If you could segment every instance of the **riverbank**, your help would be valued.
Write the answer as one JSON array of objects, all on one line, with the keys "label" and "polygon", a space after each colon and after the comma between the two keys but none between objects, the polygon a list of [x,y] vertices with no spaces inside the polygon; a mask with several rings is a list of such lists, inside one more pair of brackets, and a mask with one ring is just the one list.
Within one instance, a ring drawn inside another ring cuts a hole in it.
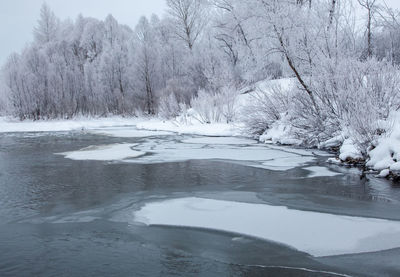
[{"label": "riverbank", "polygon": [[[92,130],[107,127],[113,127],[134,126],[138,129],[153,131],[163,131],[172,132],[180,134],[186,134],[219,137],[246,136],[242,124],[234,123],[216,123],[204,124],[195,120],[181,117],[173,120],[165,120],[157,118],[133,117],[127,117],[114,116],[110,117],[98,118],[81,117],[69,120],[23,121],[9,117],[0,117],[0,133],[43,132],[57,132],[80,131]],[[336,153],[336,158],[329,158],[327,162],[346,166],[353,165],[366,169],[366,173],[374,174],[380,177],[389,179],[398,182],[400,177],[400,124],[394,124],[390,133],[386,136],[379,139],[374,146],[371,146],[367,156],[363,155],[357,148],[351,138],[346,138],[346,136],[338,136],[320,144],[319,148],[325,150],[330,150]],[[301,145],[301,141],[292,137],[285,126],[276,124],[262,135],[259,139],[260,142],[276,144],[297,146]]]}]

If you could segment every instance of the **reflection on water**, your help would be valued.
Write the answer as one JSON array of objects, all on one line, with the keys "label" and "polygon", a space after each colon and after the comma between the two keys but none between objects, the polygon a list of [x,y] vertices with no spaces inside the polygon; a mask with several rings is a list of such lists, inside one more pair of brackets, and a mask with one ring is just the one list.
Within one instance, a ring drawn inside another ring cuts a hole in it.
[{"label": "reflection on water", "polygon": [[[353,270],[322,265],[307,255],[273,243],[247,239],[232,240],[233,235],[199,230],[133,226],[113,220],[117,216],[128,217],[145,202],[152,199],[201,195],[217,195],[242,201],[245,193],[251,192],[255,201],[261,201],[301,209],[362,216],[370,216],[400,220],[400,190],[386,181],[373,178],[361,180],[357,171],[331,166],[332,170],[345,174],[327,178],[306,178],[309,172],[301,168],[284,171],[273,171],[220,161],[202,160],[153,164],[137,164],[113,162],[69,160],[53,153],[73,151],[93,145],[120,143],[143,143],[150,138],[120,138],[80,133],[60,133],[46,135],[0,134],[0,276],[182,276],[332,276],[328,274],[274,266],[305,268],[346,273]],[[324,157],[320,157],[307,166],[326,166]],[[176,136],[167,139],[182,140],[190,137]],[[157,138],[157,144],[163,143],[163,138]],[[271,267],[258,267],[250,265],[263,265]]]}]

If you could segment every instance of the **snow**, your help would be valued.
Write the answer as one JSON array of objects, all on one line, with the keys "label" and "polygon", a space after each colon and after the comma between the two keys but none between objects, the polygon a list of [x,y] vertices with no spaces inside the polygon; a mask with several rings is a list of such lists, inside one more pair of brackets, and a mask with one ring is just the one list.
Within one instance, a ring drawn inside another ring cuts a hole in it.
[{"label": "snow", "polygon": [[[310,153],[307,155],[299,155],[295,149],[292,153],[290,149],[279,147],[271,147],[264,145],[248,145],[244,147],[240,143],[246,142],[241,139],[231,138],[229,140],[226,138],[202,138],[198,140],[193,138],[182,142],[171,140],[172,141],[155,142],[150,140],[136,145],[134,149],[151,154],[134,159],[130,159],[129,162],[140,163],[151,163],[174,162],[193,160],[220,160],[241,162],[242,165],[274,170],[287,170],[297,167],[314,160],[314,155]],[[221,143],[229,143],[235,142],[235,144],[227,145]],[[200,145],[200,141],[206,142]],[[198,143],[190,143],[194,141]]]},{"label": "snow", "polygon": [[226,145],[245,145],[256,144],[258,143],[254,140],[247,139],[234,137],[203,137],[199,138],[194,138],[186,139],[182,141],[183,143],[194,144],[201,144]]},{"label": "snow", "polygon": [[259,145],[256,141],[239,138],[225,137],[213,137],[189,138],[182,141],[176,140],[176,137],[156,137],[144,140],[139,143],[133,144],[114,144],[103,146],[92,146],[76,151],[61,153],[67,158],[77,160],[101,160],[105,161],[118,160],[126,162],[146,164],[170,162],[180,162],[192,160],[221,160],[227,162],[239,163],[245,166],[255,167],[272,170],[288,170],[305,164],[314,160],[315,156],[311,152],[303,150],[275,146]]},{"label": "snow", "polygon": [[319,148],[327,148],[340,147],[343,143],[344,139],[342,135],[338,135],[340,136],[336,136],[326,141],[319,144]]},{"label": "snow", "polygon": [[292,210],[282,206],[272,206],[264,204],[253,204],[191,197],[154,202],[145,204],[140,210],[134,213],[134,220],[148,225],[159,225],[204,228],[240,234],[281,243],[318,257],[323,256],[337,255],[378,251],[400,247],[400,222],[380,219],[345,216],[297,210]]},{"label": "snow", "polygon": [[383,170],[379,173],[378,177],[385,178],[388,176],[389,176],[390,172],[390,171],[389,169],[385,169]]},{"label": "snow", "polygon": [[121,128],[106,128],[91,130],[90,133],[114,137],[125,138],[134,138],[132,137],[140,138],[144,137],[161,136],[171,135],[173,133],[169,132],[157,131],[137,130],[137,129],[133,127],[127,128],[128,127],[125,127]]},{"label": "snow", "polygon": [[104,161],[125,160],[123,159],[138,157],[146,154],[145,152],[137,151],[131,149],[136,145],[134,144],[111,144],[113,145],[97,146],[92,146],[76,151],[62,153],[58,153],[66,158],[74,160],[93,160]]},{"label": "snow", "polygon": [[137,123],[136,126],[139,129],[149,130],[156,131],[166,131],[173,132],[181,134],[187,134],[209,136],[224,136],[222,137],[239,135],[238,128],[231,124],[219,123],[203,124],[199,122],[195,122],[181,123],[179,121],[175,121],[169,120],[170,121],[165,121],[158,119],[153,119],[146,121]]},{"label": "snow", "polygon": [[134,118],[111,117],[105,118],[78,118],[71,120],[53,120],[33,121],[27,120],[23,121],[19,121],[16,119],[4,117],[0,117],[0,133],[23,132],[56,132],[89,129],[104,127],[126,126],[133,125],[137,122],[138,119]]},{"label": "snow", "polygon": [[358,159],[362,159],[363,157],[359,150],[356,147],[354,142],[350,139],[346,139],[343,143],[340,149],[340,154],[339,156],[340,160],[345,161],[349,159],[357,160]]},{"label": "snow", "polygon": [[256,90],[263,91],[267,91],[265,92],[271,91],[271,89],[275,87],[279,87],[282,91],[288,91],[292,89],[296,84],[296,82],[297,82],[295,78],[280,78],[282,79],[267,80],[258,82],[256,85]]},{"label": "snow", "polygon": [[392,171],[396,171],[400,170],[400,116],[400,112],[399,112],[392,115],[391,121],[393,121],[393,131],[386,136],[379,139],[377,145],[374,149],[369,152],[370,159],[367,163],[367,166],[380,171],[385,169],[389,169]]},{"label": "snow", "polygon": [[325,167],[315,166],[311,166],[313,167],[309,167],[303,168],[311,172],[308,176],[309,178],[318,177],[330,177],[339,175],[343,175],[340,173],[334,172]]},{"label": "snow", "polygon": [[290,134],[290,127],[282,121],[278,121],[274,123],[273,123],[270,129],[266,130],[264,134],[260,137],[260,141],[266,143],[270,141],[275,144],[290,145],[299,145],[303,142],[301,140],[293,138]]},{"label": "snow", "polygon": [[331,158],[328,158],[327,161],[328,163],[335,164],[339,165],[342,164],[342,161],[339,159],[335,157]]},{"label": "snow", "polygon": [[395,163],[390,166],[390,170],[393,171],[400,171],[400,162],[397,162]]}]

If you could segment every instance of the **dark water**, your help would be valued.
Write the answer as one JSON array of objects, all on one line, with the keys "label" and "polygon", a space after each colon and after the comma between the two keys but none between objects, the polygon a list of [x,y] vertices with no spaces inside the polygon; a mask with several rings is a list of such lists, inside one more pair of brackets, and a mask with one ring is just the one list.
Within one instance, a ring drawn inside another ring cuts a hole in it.
[{"label": "dark water", "polygon": [[[205,230],[137,225],[132,220],[133,211],[148,200],[197,195],[225,199],[265,202],[305,210],[400,220],[400,189],[385,181],[372,178],[360,179],[358,170],[332,167],[333,170],[341,171],[346,174],[336,177],[306,178],[306,170],[299,168],[284,172],[278,172],[248,167],[221,161],[193,161],[145,165],[96,161],[72,161],[54,153],[72,151],[88,146],[124,142],[139,142],[143,139],[122,139],[79,133],[59,133],[43,135],[9,134],[0,135],[0,276],[336,276],[341,273],[353,276],[400,276],[400,250],[396,249],[374,253],[321,258],[315,258],[282,245],[227,233]],[[325,165],[326,157],[322,157],[312,164]]]}]

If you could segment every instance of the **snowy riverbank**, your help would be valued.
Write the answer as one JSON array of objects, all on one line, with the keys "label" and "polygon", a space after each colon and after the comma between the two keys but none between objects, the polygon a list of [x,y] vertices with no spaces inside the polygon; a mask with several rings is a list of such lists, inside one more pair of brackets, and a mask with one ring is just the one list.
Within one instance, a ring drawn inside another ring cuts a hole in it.
[{"label": "snowy riverbank", "polygon": [[11,133],[34,132],[60,132],[82,130],[99,128],[104,127],[109,127],[132,126],[136,124],[140,120],[136,118],[128,118],[113,116],[114,117],[100,118],[79,117],[74,119],[42,120],[35,121],[29,120],[21,121],[15,118],[9,117],[0,117],[0,133]]},{"label": "snowy riverbank", "polygon": [[[238,124],[217,123],[205,124],[191,120],[184,122],[180,119],[170,120],[166,120],[154,118],[120,117],[115,116],[106,118],[78,118],[71,120],[26,121],[20,121],[16,119],[4,117],[0,117],[0,133],[43,132],[65,132],[70,131],[93,130],[110,127],[114,127],[131,126],[144,132],[148,131],[161,132],[171,132],[175,133],[219,137],[244,136],[243,132],[242,125]],[[334,138],[319,146],[324,149],[335,148],[339,149],[337,158],[332,158],[328,161],[344,165],[349,161],[360,161],[360,165],[365,165],[369,169],[383,177],[398,178],[400,170],[400,127],[399,120],[394,120],[392,126],[392,131],[378,140],[368,153],[368,157],[363,157],[354,144],[351,138],[346,138],[343,136]],[[264,143],[268,143],[296,145],[301,143],[289,135],[285,126],[277,124],[270,129],[264,135],[260,137],[260,141]],[[102,133],[100,129],[97,133]]]},{"label": "snowy riverbank", "polygon": [[154,119],[135,117],[123,117],[113,116],[115,117],[99,118],[92,118],[84,117],[67,120],[46,120],[34,121],[30,120],[20,121],[17,119],[10,117],[0,117],[0,133],[44,132],[62,132],[69,131],[90,130],[107,127],[114,127],[133,126],[141,130],[174,132],[174,133],[198,135],[209,136],[237,136],[241,134],[237,125],[220,123],[207,124],[203,124],[199,122],[193,122],[185,124],[174,120],[165,120],[153,118]]}]

